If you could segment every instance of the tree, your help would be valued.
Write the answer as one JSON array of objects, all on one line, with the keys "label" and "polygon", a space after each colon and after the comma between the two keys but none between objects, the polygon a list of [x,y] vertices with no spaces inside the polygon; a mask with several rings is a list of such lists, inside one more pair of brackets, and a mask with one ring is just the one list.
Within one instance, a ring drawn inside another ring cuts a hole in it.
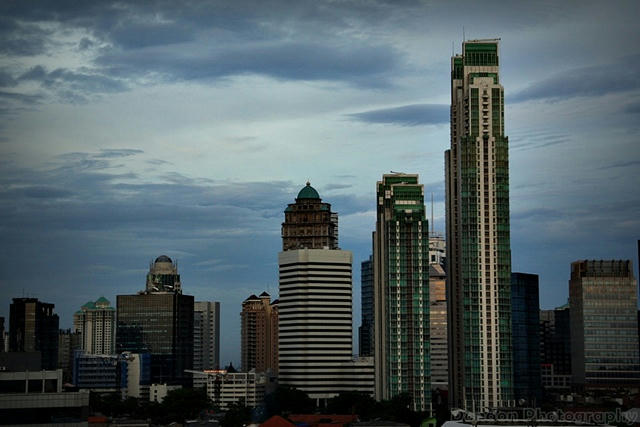
[{"label": "tree", "polygon": [[287,386],[279,385],[274,391],[265,397],[265,415],[267,419],[274,415],[279,415],[295,413],[313,413],[315,410],[315,402],[303,391]]},{"label": "tree", "polygon": [[240,427],[249,424],[251,421],[251,409],[246,406],[241,402],[234,402],[229,404],[223,420],[222,421],[222,427]]}]

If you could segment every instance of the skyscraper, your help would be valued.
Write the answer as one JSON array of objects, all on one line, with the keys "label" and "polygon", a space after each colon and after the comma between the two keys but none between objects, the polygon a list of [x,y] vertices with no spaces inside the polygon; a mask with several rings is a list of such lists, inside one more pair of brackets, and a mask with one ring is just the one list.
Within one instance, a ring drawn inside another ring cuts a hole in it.
[{"label": "skyscraper", "polygon": [[446,278],[446,274],[442,265],[433,262],[433,258],[431,258],[431,264],[429,268],[429,284],[430,310],[429,314],[430,320],[430,357],[431,383],[432,389],[448,389],[448,360],[447,327]]},{"label": "skyscraper", "polygon": [[40,352],[42,370],[57,370],[59,320],[58,315],[53,312],[54,304],[43,303],[34,298],[14,298],[10,308],[10,351],[17,352]]},{"label": "skyscraper", "polygon": [[278,305],[277,300],[272,305],[269,293],[263,292],[259,297],[252,295],[242,302],[241,323],[241,365],[242,371],[247,372],[254,368],[258,372],[264,372],[270,369],[273,373],[278,373],[278,337],[277,333],[278,325]]},{"label": "skyscraper", "polygon": [[397,173],[385,175],[377,184],[377,221],[373,239],[374,289],[374,350],[377,399],[389,399],[402,393],[407,393],[411,396],[414,410],[422,411],[429,410],[431,401],[429,290],[429,227],[425,216],[424,187],[418,183],[418,175]]},{"label": "skyscraper", "polygon": [[205,370],[220,369],[220,303],[212,301],[196,301],[194,304],[194,355],[193,370]]},{"label": "skyscraper", "polygon": [[447,298],[448,302],[450,359],[449,372],[449,394],[451,407],[481,410],[510,405],[513,400],[513,385],[511,327],[511,265],[509,211],[508,140],[504,133],[504,91],[499,80],[498,40],[465,40],[461,54],[452,57],[451,84],[451,148],[445,152],[445,175],[447,223]]},{"label": "skyscraper", "polygon": [[361,325],[359,328],[359,356],[373,356],[373,268],[373,260],[371,255],[369,259],[361,263]]},{"label": "skyscraper", "polygon": [[366,362],[354,363],[352,359],[352,252],[339,250],[334,230],[338,215],[330,215],[330,205],[322,202],[316,190],[308,184],[299,193],[295,203],[289,205],[285,211],[285,221],[282,226],[283,251],[278,254],[279,270],[279,383],[303,390],[313,399],[328,399],[343,391],[361,391],[372,394],[373,388],[372,364]]},{"label": "skyscraper", "polygon": [[83,305],[73,316],[74,330],[80,332],[81,336],[81,349],[86,353],[107,355],[115,353],[115,319],[116,315],[115,310],[106,298],[101,297],[94,302],[90,301]]},{"label": "skyscraper", "polygon": [[[176,266],[169,257],[162,255],[151,266],[147,282],[147,290],[134,295],[117,295],[117,320],[116,351],[119,353],[127,351],[134,353],[151,353],[151,381],[155,383],[180,384],[190,386],[192,383],[191,374],[183,372],[187,369],[191,371],[193,364],[193,338],[194,300],[193,296],[183,295],[180,287],[175,282],[180,280],[176,269],[165,275],[158,276],[159,272],[165,271],[167,265]],[[149,288],[149,276],[152,280],[154,287]],[[171,277],[171,280],[163,280]]]},{"label": "skyscraper", "polygon": [[531,407],[536,407],[535,405],[540,402],[541,394],[540,349],[540,331],[538,275],[513,272],[512,277],[511,299],[512,313],[512,322],[513,370],[518,373],[517,381],[514,381],[514,397],[517,402],[527,403]]},{"label": "skyscraper", "polygon": [[640,360],[638,351],[637,300],[637,285],[630,260],[584,260],[571,263],[571,278],[569,284],[569,294],[571,322],[572,383],[579,388],[601,388],[616,389],[620,387],[640,387]]}]

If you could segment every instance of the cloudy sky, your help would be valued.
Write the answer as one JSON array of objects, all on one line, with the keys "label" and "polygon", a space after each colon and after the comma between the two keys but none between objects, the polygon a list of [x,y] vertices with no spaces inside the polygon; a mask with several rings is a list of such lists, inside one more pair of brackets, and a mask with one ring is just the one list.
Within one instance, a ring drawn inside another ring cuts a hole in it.
[{"label": "cloudy sky", "polygon": [[501,37],[501,80],[506,92],[506,131],[510,138],[511,203],[513,270],[540,274],[541,307],[550,308],[566,302],[570,261],[586,258],[636,258],[636,242],[640,235],[640,34],[638,2],[468,2],[360,1],[78,2],[70,1],[3,1],[0,5],[0,317],[8,316],[10,299],[24,295],[55,303],[63,327],[71,327],[72,313],[87,301],[142,290],[150,261],[162,253],[178,260],[184,290],[198,299],[222,302],[222,361],[239,363],[239,313],[244,297],[264,290],[277,295],[277,259],[283,210],[308,179],[340,216],[340,245],[354,254],[354,324],[359,324],[359,263],[368,257],[375,218],[375,182],[389,170],[419,173],[428,198],[434,193],[435,230],[444,231],[443,152],[449,145],[449,70],[452,51],[459,52],[464,32],[467,38]]}]

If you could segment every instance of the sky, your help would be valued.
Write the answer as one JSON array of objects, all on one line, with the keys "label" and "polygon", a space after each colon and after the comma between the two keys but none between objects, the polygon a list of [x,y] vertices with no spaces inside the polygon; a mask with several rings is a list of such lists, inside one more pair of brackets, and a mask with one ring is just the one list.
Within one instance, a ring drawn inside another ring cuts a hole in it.
[{"label": "sky", "polygon": [[636,265],[640,223],[640,44],[640,2],[564,1],[513,2],[407,1],[210,1],[82,2],[62,1],[0,2],[0,316],[8,317],[11,297],[31,296],[55,304],[62,328],[71,327],[72,315],[85,302],[105,296],[115,305],[115,296],[143,290],[150,262],[163,253],[178,261],[184,293],[221,302],[221,362],[240,364],[240,303],[252,293],[278,294],[277,252],[281,249],[280,229],[286,207],[308,180],[339,215],[340,247],[354,254],[354,328],[360,324],[360,262],[368,258],[375,221],[375,182],[391,170],[419,174],[428,203],[434,194],[434,230],[444,232],[444,152],[449,146],[450,59],[465,39],[500,38],[501,81],[506,95],[505,132],[509,136],[512,270],[540,274],[540,307],[552,308],[566,303],[571,262],[580,259],[632,259]]}]

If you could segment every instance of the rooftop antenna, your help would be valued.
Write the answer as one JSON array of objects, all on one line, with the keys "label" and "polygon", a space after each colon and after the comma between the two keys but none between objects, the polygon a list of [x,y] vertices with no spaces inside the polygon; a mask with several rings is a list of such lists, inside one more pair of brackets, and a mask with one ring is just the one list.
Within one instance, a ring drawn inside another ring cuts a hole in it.
[{"label": "rooftop antenna", "polygon": [[455,56],[454,49],[454,42],[453,39],[451,43],[452,45],[452,57]]},{"label": "rooftop antenna", "polygon": [[463,42],[466,41],[465,32],[464,24],[462,28],[463,32]]}]

